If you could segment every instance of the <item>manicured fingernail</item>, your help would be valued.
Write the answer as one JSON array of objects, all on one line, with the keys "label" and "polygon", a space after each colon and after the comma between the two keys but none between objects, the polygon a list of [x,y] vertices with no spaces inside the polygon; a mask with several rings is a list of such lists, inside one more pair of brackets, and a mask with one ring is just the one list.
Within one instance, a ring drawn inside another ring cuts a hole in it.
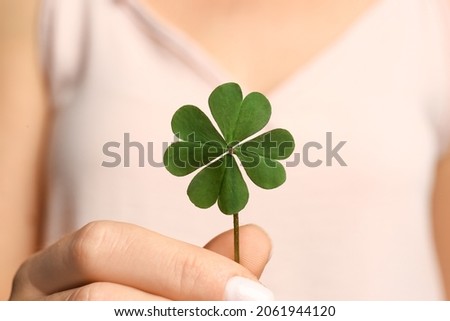
[{"label": "manicured fingernail", "polygon": [[227,283],[225,288],[224,299],[226,301],[273,301],[274,297],[273,293],[268,288],[264,287],[261,283],[240,276],[236,276],[229,279]]}]

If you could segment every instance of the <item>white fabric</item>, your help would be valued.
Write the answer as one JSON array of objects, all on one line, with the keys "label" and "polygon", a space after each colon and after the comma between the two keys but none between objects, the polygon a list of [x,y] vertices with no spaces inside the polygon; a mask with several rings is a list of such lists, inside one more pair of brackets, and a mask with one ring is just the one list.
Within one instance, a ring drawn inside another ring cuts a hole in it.
[{"label": "white fabric", "polygon": [[[302,146],[309,141],[317,141],[324,146],[322,150],[311,150],[310,159],[325,158],[325,134],[333,132],[333,146],[340,141],[347,141],[339,153],[348,166],[342,167],[334,159],[333,166],[306,167],[303,163],[287,169],[288,181],[279,189],[264,191],[249,182],[250,202],[240,216],[242,223],[255,223],[266,229],[273,239],[273,255],[261,281],[275,292],[276,299],[323,300],[423,300],[443,299],[443,291],[433,240],[430,212],[430,198],[436,161],[447,147],[450,136],[450,63],[448,13],[444,0],[381,0],[361,17],[329,48],[271,92],[266,92],[273,106],[273,115],[267,129],[279,127],[290,129],[297,141],[296,153],[302,153]],[[162,167],[138,166],[137,148],[132,148],[132,163],[130,167],[107,168],[102,166],[102,161],[112,161],[101,151],[105,142],[116,141],[122,145],[118,151],[123,155],[124,133],[129,133],[131,140],[142,143],[153,142],[154,160],[161,163],[163,142],[172,142],[170,120],[176,109],[185,104],[196,104],[208,114],[207,97],[216,85],[231,80],[204,51],[179,31],[165,25],[136,0],[45,0],[42,7],[41,32],[42,58],[49,81],[54,111],[48,181],[48,205],[45,241],[50,242],[92,220],[106,219],[133,222],[173,237],[201,245],[218,233],[232,227],[232,218],[220,213],[216,206],[205,211],[194,207],[186,195],[186,188],[193,176],[175,178]]]}]

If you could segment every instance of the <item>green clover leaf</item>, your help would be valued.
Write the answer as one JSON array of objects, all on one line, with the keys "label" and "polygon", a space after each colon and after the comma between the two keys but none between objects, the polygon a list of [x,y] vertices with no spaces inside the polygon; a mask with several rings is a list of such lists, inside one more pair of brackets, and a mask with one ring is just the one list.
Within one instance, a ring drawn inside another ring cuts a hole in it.
[{"label": "green clover leaf", "polygon": [[200,208],[208,208],[217,203],[221,212],[228,215],[233,215],[234,226],[235,260],[239,263],[239,229],[238,214],[247,205],[249,198],[249,191],[246,183],[239,168],[238,159],[251,181],[256,185],[265,189],[273,189],[283,184],[286,179],[286,173],[283,166],[279,161],[288,158],[294,150],[295,144],[292,136],[286,129],[274,129],[251,139],[251,136],[257,133],[268,124],[271,114],[271,104],[264,95],[257,92],[253,92],[244,97],[239,85],[235,83],[226,83],[213,90],[208,101],[211,113],[221,132],[218,131],[208,117],[198,107],[190,105],[183,106],[176,111],[171,121],[172,131],[180,139],[168,147],[164,154],[164,163],[167,170],[172,174],[178,176],[185,176],[201,168],[199,172],[195,175],[188,187],[187,192],[189,198],[193,204]]},{"label": "green clover leaf", "polygon": [[197,106],[185,105],[176,111],[171,122],[173,133],[181,140],[170,145],[164,153],[164,165],[171,174],[178,176],[185,176],[200,168],[204,167],[193,179],[186,190],[190,200],[199,208],[209,208],[217,202],[221,212],[228,215],[237,213],[244,209],[249,199],[249,192],[235,157],[236,155],[251,181],[261,188],[270,189],[278,187],[286,181],[286,173],[284,167],[279,161],[288,158],[294,150],[294,140],[291,134],[285,129],[275,129],[249,140],[248,138],[262,129],[269,121],[271,114],[271,105],[265,96],[257,92],[252,92],[244,98],[240,86],[235,83],[226,83],[215,88],[208,99],[209,107],[222,135],[217,130],[207,116]]}]

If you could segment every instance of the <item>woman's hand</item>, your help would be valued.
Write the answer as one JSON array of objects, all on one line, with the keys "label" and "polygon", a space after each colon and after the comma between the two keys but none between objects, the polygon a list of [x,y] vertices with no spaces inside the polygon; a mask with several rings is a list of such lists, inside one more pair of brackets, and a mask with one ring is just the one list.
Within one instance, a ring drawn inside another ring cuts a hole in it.
[{"label": "woman's hand", "polygon": [[272,293],[257,281],[269,258],[271,246],[268,236],[259,228],[251,225],[241,227],[241,261],[243,265],[239,265],[230,259],[233,255],[232,231],[225,232],[215,238],[202,248],[172,239],[131,224],[104,221],[91,223],[46,249],[34,255],[23,264],[16,275],[10,299],[15,300],[223,300],[272,300]]}]

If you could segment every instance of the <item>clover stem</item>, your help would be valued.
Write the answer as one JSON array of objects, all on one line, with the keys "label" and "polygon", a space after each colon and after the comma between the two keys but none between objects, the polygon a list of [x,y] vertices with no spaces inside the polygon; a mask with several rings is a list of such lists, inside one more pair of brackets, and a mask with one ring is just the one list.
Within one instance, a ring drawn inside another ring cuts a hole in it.
[{"label": "clover stem", "polygon": [[240,263],[239,241],[239,213],[235,213],[237,214],[233,214],[233,218],[234,236],[234,262]]}]

